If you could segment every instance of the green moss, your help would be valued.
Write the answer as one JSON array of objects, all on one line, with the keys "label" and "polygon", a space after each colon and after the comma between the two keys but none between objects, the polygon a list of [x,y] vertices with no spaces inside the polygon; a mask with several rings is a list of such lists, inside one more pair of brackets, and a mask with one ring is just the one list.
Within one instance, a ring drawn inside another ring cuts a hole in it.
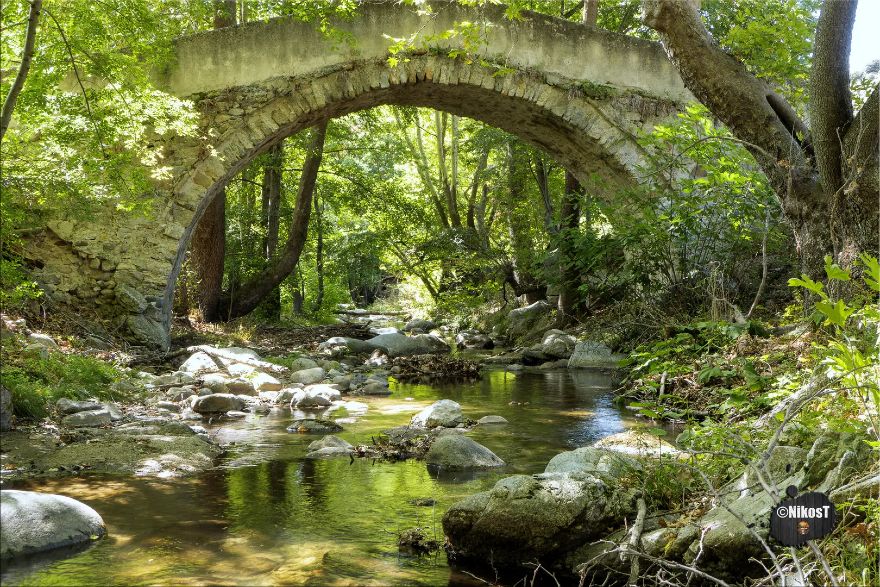
[{"label": "green moss", "polygon": [[583,92],[586,97],[594,99],[607,99],[615,96],[618,92],[614,87],[607,85],[584,81],[578,87]]}]

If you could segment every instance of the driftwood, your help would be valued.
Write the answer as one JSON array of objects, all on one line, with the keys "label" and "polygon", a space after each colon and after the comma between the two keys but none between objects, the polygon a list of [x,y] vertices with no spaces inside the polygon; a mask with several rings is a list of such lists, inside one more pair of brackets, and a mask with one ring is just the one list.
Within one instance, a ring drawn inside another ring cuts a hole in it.
[{"label": "driftwood", "polygon": [[226,349],[212,347],[207,345],[199,345],[195,346],[187,347],[187,351],[192,353],[199,352],[203,352],[211,356],[248,365],[264,371],[279,374],[289,373],[288,367],[249,357],[245,357],[226,352]]}]

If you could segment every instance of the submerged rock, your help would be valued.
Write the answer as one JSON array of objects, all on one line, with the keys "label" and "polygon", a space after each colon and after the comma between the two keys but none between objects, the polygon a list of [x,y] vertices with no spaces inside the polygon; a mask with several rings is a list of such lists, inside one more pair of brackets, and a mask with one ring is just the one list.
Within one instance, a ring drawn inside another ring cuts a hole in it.
[{"label": "submerged rock", "polygon": [[434,441],[427,453],[425,459],[428,464],[453,469],[470,469],[491,468],[505,465],[504,461],[484,446],[465,436],[457,434],[445,434]]},{"label": "submerged rock", "polygon": [[90,507],[76,500],[65,496],[27,491],[11,490],[1,490],[0,498],[0,556],[3,560],[85,542],[102,537],[106,532],[104,522],[98,513]]},{"label": "submerged rock", "polygon": [[502,416],[494,415],[487,415],[477,420],[477,425],[503,424],[507,424],[508,420]]},{"label": "submerged rock", "polygon": [[286,430],[293,433],[314,434],[325,434],[342,431],[342,427],[334,422],[326,420],[312,419],[301,419],[295,420]]},{"label": "submerged rock", "polygon": [[411,422],[412,426],[424,428],[432,428],[440,426],[445,427],[452,428],[465,421],[460,404],[452,400],[442,399],[427,407],[412,417]]}]

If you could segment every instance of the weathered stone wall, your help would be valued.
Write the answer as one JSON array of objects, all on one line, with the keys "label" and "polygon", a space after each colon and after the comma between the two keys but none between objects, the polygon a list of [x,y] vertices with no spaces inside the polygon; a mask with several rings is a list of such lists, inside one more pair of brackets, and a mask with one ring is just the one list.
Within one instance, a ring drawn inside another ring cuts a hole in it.
[{"label": "weathered stone wall", "polygon": [[155,207],[149,216],[135,216],[107,209],[86,220],[56,219],[28,245],[28,256],[43,263],[37,277],[61,302],[93,304],[138,342],[167,347],[174,284],[194,227],[216,192],[251,160],[279,140],[325,119],[384,104],[428,106],[483,120],[546,150],[597,192],[612,196],[615,189],[630,183],[644,155],[635,140],[636,134],[675,112],[690,97],[657,45],[534,14],[521,21],[506,21],[494,6],[487,14],[497,19],[487,28],[484,60],[502,62],[514,72],[496,76],[497,69],[446,57],[449,46],[419,52],[393,69],[386,64],[388,41],[381,35],[406,36],[420,29],[423,36],[453,27],[454,22],[484,17],[466,9],[437,2],[438,16],[428,21],[399,4],[366,4],[357,20],[339,25],[351,35],[352,43],[340,43],[320,36],[311,26],[284,19],[197,35],[179,41],[177,66],[164,81],[168,90],[193,100],[201,118],[196,135],[158,137],[162,154],[160,166],[170,171],[156,184]]}]

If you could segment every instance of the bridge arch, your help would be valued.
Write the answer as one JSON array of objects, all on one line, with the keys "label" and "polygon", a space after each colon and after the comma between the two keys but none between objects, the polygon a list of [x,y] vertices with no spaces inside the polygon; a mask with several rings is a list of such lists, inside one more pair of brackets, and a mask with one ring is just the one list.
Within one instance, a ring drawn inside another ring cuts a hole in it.
[{"label": "bridge arch", "polygon": [[[477,11],[446,2],[433,2],[433,14],[425,15],[395,3],[368,2],[359,7],[356,20],[336,23],[341,34],[325,38],[310,25],[286,18],[204,33],[178,40],[175,65],[160,82],[168,92],[193,100],[199,115],[199,131],[193,136],[168,136],[161,141],[159,166],[171,172],[157,184],[159,205],[152,223],[163,228],[164,238],[150,241],[148,247],[112,263],[115,303],[133,336],[151,344],[166,345],[175,284],[192,232],[214,195],[255,157],[280,140],[320,121],[385,104],[426,106],[477,119],[504,130],[548,152],[593,189],[610,191],[628,184],[645,156],[635,139],[638,133],[675,114],[690,97],[659,45],[528,12],[519,20],[505,20],[502,6]],[[441,33],[464,21],[484,23],[478,54],[451,59],[448,52],[461,46],[456,37],[440,39]],[[416,49],[393,68],[387,62],[389,41],[383,35],[414,39]],[[124,226],[115,233],[121,239]]]}]

